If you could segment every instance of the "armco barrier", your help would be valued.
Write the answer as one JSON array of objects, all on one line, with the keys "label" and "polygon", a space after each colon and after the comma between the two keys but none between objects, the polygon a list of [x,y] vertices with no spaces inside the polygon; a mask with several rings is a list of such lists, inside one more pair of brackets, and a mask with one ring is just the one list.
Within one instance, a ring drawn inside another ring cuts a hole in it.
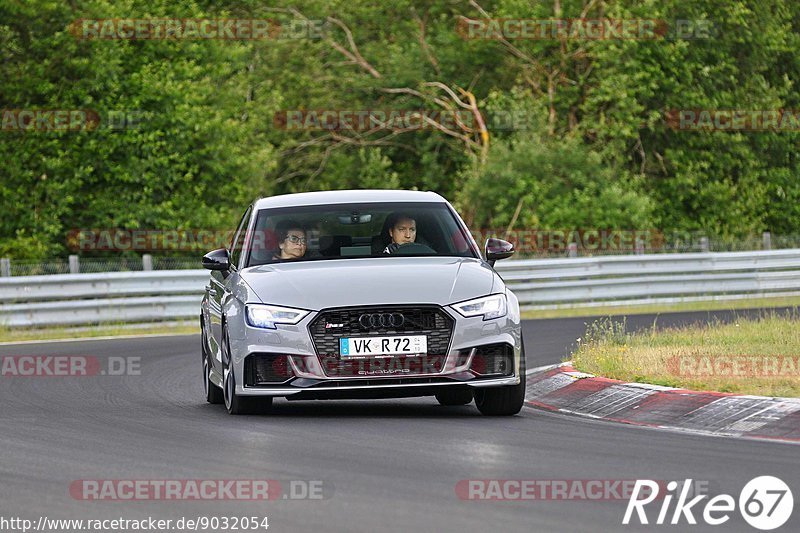
[{"label": "armco barrier", "polygon": [[[676,254],[500,261],[495,267],[518,297],[523,309],[542,309],[564,307],[589,307],[605,305],[660,303],[688,301],[742,299],[758,297],[800,295],[800,249],[767,251]],[[0,324],[12,327],[21,326],[75,325],[103,322],[143,322],[196,318],[199,314],[199,303],[210,273],[205,270],[175,270],[168,271],[96,273],[0,278]]]},{"label": "armco barrier", "polygon": [[664,303],[687,301],[740,299],[759,297],[800,295],[800,249],[787,250],[709,253],[671,254],[532,260],[498,262],[496,268],[518,297],[523,309],[543,309],[565,307],[589,307],[601,305]]},{"label": "armco barrier", "polygon": [[204,286],[208,283],[209,270],[192,270],[121,272],[90,274],[70,274],[0,278],[0,324],[10,327],[23,326],[79,325],[103,322],[146,322],[166,320],[191,319],[199,316],[200,303]]}]

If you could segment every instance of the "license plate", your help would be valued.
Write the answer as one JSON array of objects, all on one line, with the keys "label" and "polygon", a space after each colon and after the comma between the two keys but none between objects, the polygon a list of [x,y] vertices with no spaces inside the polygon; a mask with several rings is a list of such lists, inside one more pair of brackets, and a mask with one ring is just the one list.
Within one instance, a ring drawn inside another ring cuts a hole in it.
[{"label": "license plate", "polygon": [[340,353],[342,357],[367,356],[395,355],[404,354],[423,354],[427,352],[427,336],[422,336],[368,337],[340,338]]}]

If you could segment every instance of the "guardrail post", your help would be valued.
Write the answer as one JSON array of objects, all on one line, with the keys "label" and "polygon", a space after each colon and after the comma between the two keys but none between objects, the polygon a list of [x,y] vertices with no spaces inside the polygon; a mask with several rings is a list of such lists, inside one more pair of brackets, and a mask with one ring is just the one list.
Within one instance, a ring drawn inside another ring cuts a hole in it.
[{"label": "guardrail post", "polygon": [[762,249],[765,250],[771,250],[771,236],[770,232],[767,231],[762,233]]},{"label": "guardrail post", "polygon": [[80,273],[79,259],[77,255],[69,255],[69,266],[70,274],[76,274]]},{"label": "guardrail post", "polygon": [[152,255],[150,254],[143,254],[142,258],[143,270],[146,271],[152,271],[153,269],[153,264]]},{"label": "guardrail post", "polygon": [[568,257],[577,257],[577,243],[571,241],[568,245]]},{"label": "guardrail post", "polygon": [[10,264],[10,258],[0,258],[0,277],[11,277]]},{"label": "guardrail post", "polygon": [[700,247],[702,252],[709,252],[709,241],[708,237],[701,237],[700,240]]}]

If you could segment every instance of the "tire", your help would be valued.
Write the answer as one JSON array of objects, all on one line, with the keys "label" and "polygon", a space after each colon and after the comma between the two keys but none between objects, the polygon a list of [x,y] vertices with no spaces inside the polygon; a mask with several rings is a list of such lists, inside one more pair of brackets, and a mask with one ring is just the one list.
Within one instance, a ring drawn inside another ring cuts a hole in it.
[{"label": "tire", "polygon": [[476,405],[478,409],[483,415],[492,416],[510,416],[519,413],[523,405],[525,396],[526,371],[524,342],[521,349],[520,372],[520,383],[515,385],[483,389],[476,389],[474,393]]},{"label": "tire", "polygon": [[216,385],[210,381],[210,371],[208,359],[204,358],[203,366],[204,378],[204,387],[206,395],[206,401],[211,404],[221,404],[224,402],[223,391]]},{"label": "tire", "polygon": [[223,328],[223,360],[226,361],[223,382],[223,398],[226,409],[230,415],[243,415],[265,413],[272,407],[272,397],[245,397],[236,394],[236,379],[233,370],[229,347],[229,341],[226,328]]},{"label": "tire", "polygon": [[206,397],[206,401],[211,404],[222,404],[224,400],[223,395],[223,391],[210,380],[210,363],[208,354],[206,348],[206,336],[204,327],[201,322],[201,331],[203,378],[204,390]]},{"label": "tire", "polygon": [[436,393],[435,396],[440,405],[445,406],[459,406],[466,405],[472,402],[473,398],[472,390],[467,389],[461,390],[447,390]]}]

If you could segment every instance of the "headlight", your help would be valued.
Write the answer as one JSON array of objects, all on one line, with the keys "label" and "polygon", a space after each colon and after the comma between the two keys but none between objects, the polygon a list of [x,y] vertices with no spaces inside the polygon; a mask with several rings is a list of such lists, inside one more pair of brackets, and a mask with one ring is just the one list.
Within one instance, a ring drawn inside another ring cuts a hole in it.
[{"label": "headlight", "polygon": [[507,312],[507,303],[505,294],[496,294],[452,305],[453,308],[464,317],[473,317],[483,315],[483,320],[498,318],[505,316]]},{"label": "headlight", "polygon": [[246,304],[246,311],[247,321],[250,326],[261,328],[277,329],[276,324],[289,324],[293,325],[298,323],[309,314],[309,311],[270,305],[256,304]]}]

